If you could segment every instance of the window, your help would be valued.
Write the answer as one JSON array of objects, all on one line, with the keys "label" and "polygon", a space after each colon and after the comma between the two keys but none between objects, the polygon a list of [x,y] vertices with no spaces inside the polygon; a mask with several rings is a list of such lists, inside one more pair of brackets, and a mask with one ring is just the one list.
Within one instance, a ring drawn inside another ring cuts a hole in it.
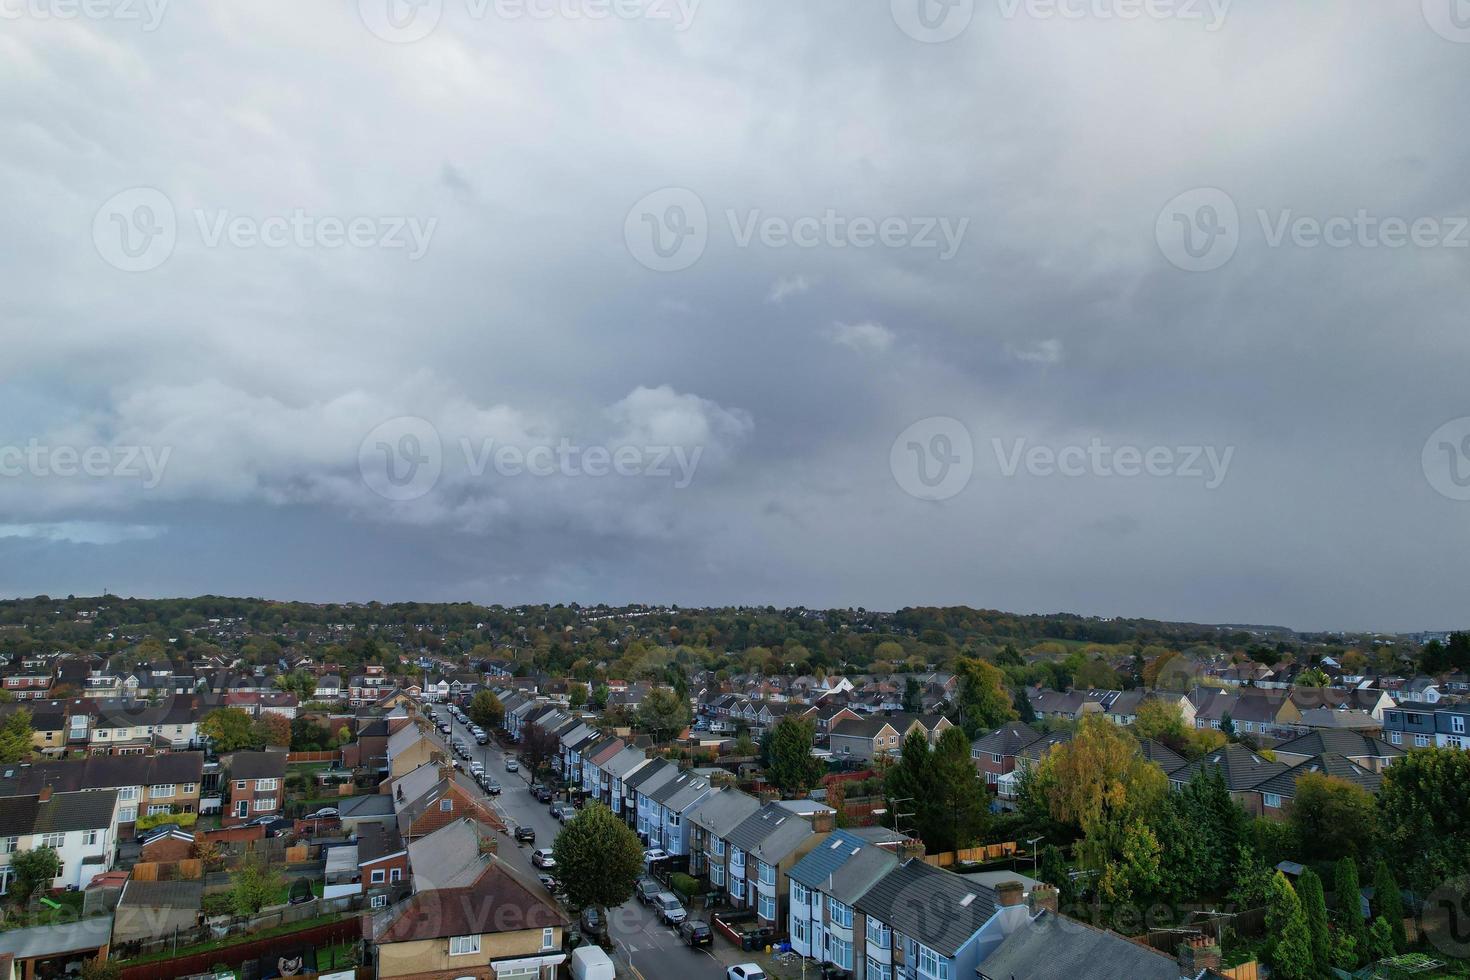
[{"label": "window", "polygon": [[150,804],[147,809],[147,814],[150,816],[170,813],[171,807],[167,804]]},{"label": "window", "polygon": [[715,863],[711,863],[709,870],[709,876],[712,885],[721,886],[724,884],[725,876],[725,869],[723,865]]},{"label": "window", "polygon": [[807,921],[804,919],[794,919],[792,922],[792,937],[795,942],[805,944],[807,941]]},{"label": "window", "polygon": [[719,838],[715,838],[714,841],[713,853],[718,856],[725,856],[726,845],[724,840]]},{"label": "window", "polygon": [[275,778],[256,779],[255,789],[259,792],[274,792],[277,788],[278,780]]},{"label": "window", "polygon": [[990,758],[992,763],[998,765],[1002,764],[1002,755],[999,753],[991,753]]},{"label": "window", "polygon": [[1272,808],[1279,809],[1282,804],[1282,797],[1278,794],[1264,793],[1264,804],[1266,808]]},{"label": "window", "polygon": [[829,960],[844,969],[850,970],[852,966],[852,944],[845,941],[829,935],[830,947],[828,954]]},{"label": "window", "polygon": [[1391,731],[1389,734],[1389,739],[1390,743],[1397,745],[1401,744],[1401,733],[1397,731]]},{"label": "window", "polygon": [[186,783],[183,787],[183,793],[186,795],[192,795],[198,791],[198,786],[194,783]]},{"label": "window", "polygon": [[135,822],[137,814],[137,807],[135,806],[125,806],[119,808],[118,819],[120,823]]},{"label": "window", "polygon": [[370,883],[375,884],[383,883],[386,879],[386,872],[382,869],[371,870]]},{"label": "window", "polygon": [[733,899],[742,900],[744,895],[744,879],[732,876],[729,883],[729,893]]},{"label": "window", "polygon": [[127,786],[119,789],[119,801],[136,801],[139,797],[139,792],[140,788],[137,786]]},{"label": "window", "polygon": [[451,955],[459,955],[474,954],[480,952],[480,936],[474,935],[472,936],[461,936],[451,937],[449,951]]},{"label": "window", "polygon": [[867,980],[893,980],[892,967],[888,964],[882,964],[870,957],[867,960],[867,967],[866,974]]},{"label": "window", "polygon": [[398,867],[395,867],[390,870],[390,882],[399,882],[402,877],[402,869]]},{"label": "window", "polygon": [[554,928],[547,927],[542,930],[541,946],[542,950],[548,950],[554,948]]},{"label": "window", "polygon": [[449,798],[445,798],[440,801],[440,810],[443,812],[452,812],[453,808],[453,801]]},{"label": "window", "polygon": [[774,867],[762,861],[757,861],[759,884],[766,885],[774,885],[776,874]]},{"label": "window", "polygon": [[155,797],[170,797],[175,795],[176,786],[173,784],[159,784],[150,786],[150,796]]},{"label": "window", "polygon": [[777,913],[777,904],[774,897],[761,894],[758,900],[758,910],[760,917],[769,920],[775,920]]},{"label": "window", "polygon": [[1461,734],[1465,733],[1466,728],[1464,716],[1451,716],[1450,720],[1451,724],[1451,730],[1457,734]]},{"label": "window", "polygon": [[886,949],[891,947],[891,930],[887,925],[869,915],[866,920],[866,928],[867,942],[871,947]]},{"label": "window", "polygon": [[10,854],[18,851],[19,837],[9,837],[0,842],[0,853]]},{"label": "window", "polygon": [[381,908],[385,908],[387,904],[387,896],[380,894],[371,896],[371,907],[376,909]]},{"label": "window", "polygon": [[241,791],[245,790],[247,784],[245,780],[237,780],[235,783],[235,789]]},{"label": "window", "polygon": [[810,890],[805,886],[797,882],[793,882],[793,893],[794,901],[800,905],[808,905],[810,897]]},{"label": "window", "polygon": [[1416,734],[1414,737],[1414,745],[1416,748],[1421,747],[1427,747],[1429,744],[1429,739],[1427,735],[1423,734]]},{"label": "window", "polygon": [[745,865],[745,854],[741,849],[732,847],[731,849],[729,862],[732,870],[743,874]]},{"label": "window", "polygon": [[40,846],[59,849],[65,846],[66,833],[49,833],[41,836],[40,841]]},{"label": "window", "polygon": [[937,980],[949,980],[949,960],[940,957],[927,947],[921,945],[918,947],[919,953],[919,968],[920,972]]},{"label": "window", "polygon": [[270,797],[257,797],[254,801],[254,810],[257,812],[268,812],[276,810],[276,802],[274,798]]},{"label": "window", "polygon": [[845,928],[852,928],[853,914],[852,908],[828,896],[828,908],[829,918],[833,925]]}]

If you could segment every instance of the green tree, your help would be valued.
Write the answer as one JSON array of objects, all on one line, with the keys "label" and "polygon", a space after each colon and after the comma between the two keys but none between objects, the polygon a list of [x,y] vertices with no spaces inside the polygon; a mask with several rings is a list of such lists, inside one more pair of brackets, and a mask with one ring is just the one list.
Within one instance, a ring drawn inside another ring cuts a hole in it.
[{"label": "green tree", "polygon": [[1151,829],[1140,819],[1133,819],[1124,826],[1117,848],[1116,858],[1107,862],[1102,871],[1098,886],[1099,894],[1113,903],[1144,902],[1157,895],[1164,883],[1161,868],[1161,850],[1159,842]]},{"label": "green tree", "polygon": [[1289,822],[1301,847],[1303,860],[1328,860],[1343,856],[1358,857],[1362,848],[1378,838],[1375,798],[1368,791],[1346,780],[1320,773],[1306,773],[1297,779],[1295,796],[1289,811]]},{"label": "green tree", "polygon": [[290,747],[292,751],[321,751],[330,748],[332,737],[325,726],[306,716],[298,716],[290,720]]},{"label": "green tree", "polygon": [[37,888],[44,887],[49,888],[52,881],[60,874],[61,862],[57,851],[50,847],[40,847],[11,854],[10,866],[15,878],[12,892],[19,904],[25,905]]},{"label": "green tree", "polygon": [[1227,711],[1222,714],[1220,726],[1220,731],[1228,741],[1235,741],[1236,737],[1236,730],[1231,714]]},{"label": "green tree", "polygon": [[499,727],[503,721],[504,713],[503,705],[493,691],[481,689],[473,696],[470,702],[467,713],[473,722],[488,731]]},{"label": "green tree", "polygon": [[956,725],[944,731],[929,754],[926,767],[927,790],[918,805],[924,831],[923,838],[932,850],[940,853],[972,846],[983,834],[987,818],[988,797],[970,754],[970,742]]},{"label": "green tree", "polygon": [[1013,685],[1010,691],[1013,705],[1017,713],[1018,720],[1027,725],[1033,724],[1036,719],[1036,715],[1027,695],[1023,685]]},{"label": "green tree", "polygon": [[1324,891],[1321,880],[1313,870],[1307,868],[1299,878],[1296,888],[1310,931],[1312,956],[1317,974],[1326,976],[1332,964],[1331,938]]},{"label": "green tree", "polygon": [[33,747],[33,732],[31,724],[31,712],[25,708],[19,708],[9,714],[0,730],[0,763],[8,764],[25,761],[29,758]]},{"label": "green tree", "polygon": [[904,738],[897,761],[890,765],[884,777],[884,792],[889,813],[893,816],[896,830],[911,831],[922,838],[922,827],[907,824],[900,814],[918,814],[918,806],[929,790],[929,747],[927,739],[921,731],[914,729]]},{"label": "green tree", "polygon": [[610,695],[610,690],[607,684],[599,684],[591,691],[590,702],[593,708],[601,712],[606,709]]},{"label": "green tree", "polygon": [[231,888],[229,894],[235,913],[241,916],[250,916],[259,912],[279,891],[282,884],[281,874],[259,857],[250,857],[230,875]]},{"label": "green tree", "polygon": [[638,726],[654,738],[655,743],[663,742],[688,724],[690,714],[687,701],[681,700],[674,691],[663,688],[654,688],[643,700],[637,712]]},{"label": "green tree", "polygon": [[1380,858],[1374,872],[1372,908],[1376,929],[1378,920],[1385,922],[1389,930],[1391,949],[1387,955],[1407,950],[1407,941],[1404,925],[1404,909],[1401,891],[1387,862]]},{"label": "green tree", "polygon": [[121,963],[109,960],[91,959],[83,963],[79,972],[80,980],[120,980],[122,973]]},{"label": "green tree", "polygon": [[1180,704],[1159,698],[1150,698],[1139,705],[1135,721],[1132,727],[1135,735],[1141,739],[1152,739],[1180,753],[1187,752],[1192,732],[1185,725]]},{"label": "green tree", "polygon": [[199,731],[210,739],[216,752],[228,753],[259,746],[258,733],[250,715],[241,708],[227,707],[211,711],[199,725]]},{"label": "green tree", "polygon": [[1410,887],[1427,894],[1443,882],[1463,875],[1470,864],[1470,752],[1446,748],[1413,749],[1385,770],[1378,794],[1379,819],[1386,856],[1394,866],[1404,872]]},{"label": "green tree", "polygon": [[581,683],[573,683],[570,688],[568,700],[569,707],[573,710],[578,710],[588,703],[589,698],[587,686]]},{"label": "green tree", "polygon": [[[1374,919],[1367,938],[1367,959],[1370,964],[1394,956],[1396,952],[1392,926],[1390,920],[1380,915]],[[1402,922],[1399,929],[1402,931]]]},{"label": "green tree", "polygon": [[819,781],[825,770],[824,764],[812,754],[815,730],[814,722],[809,719],[800,719],[789,715],[782,718],[772,729],[769,740],[767,778],[787,798],[805,796]]},{"label": "green tree", "polygon": [[1344,857],[1336,863],[1334,870],[1334,888],[1335,922],[1341,931],[1352,937],[1357,949],[1362,952],[1366,947],[1366,928],[1361,907],[1360,881],[1356,861],[1350,857]]},{"label": "green tree", "polygon": [[988,661],[972,658],[962,657],[955,660],[954,671],[958,679],[958,689],[953,721],[964,729],[966,737],[972,740],[1017,717],[1003,673]]},{"label": "green tree", "polygon": [[558,880],[564,884],[569,904],[574,908],[595,907],[603,919],[607,908],[621,906],[632,897],[635,883],[643,871],[643,851],[638,837],[625,823],[602,804],[594,802],[585,805],[557,836],[552,849],[557,868]]},{"label": "green tree", "polygon": [[923,707],[922,687],[917,678],[910,676],[905,679],[905,688],[902,701],[903,711],[914,714],[922,713]]},{"label": "green tree", "polygon": [[1310,929],[1298,895],[1284,876],[1278,871],[1272,883],[1270,903],[1267,909],[1267,930],[1272,940],[1270,958],[1273,976],[1278,976],[1284,980],[1313,980],[1317,975],[1313,955]]},{"label": "green tree", "polygon": [[277,688],[288,693],[295,693],[301,702],[311,701],[315,696],[317,681],[313,675],[303,670],[299,670],[288,673],[275,675],[274,682]]},{"label": "green tree", "polygon": [[1054,885],[1058,891],[1058,908],[1063,911],[1073,908],[1078,899],[1077,888],[1070,874],[1061,849],[1054,844],[1043,847],[1040,857],[1038,876],[1041,880]]}]

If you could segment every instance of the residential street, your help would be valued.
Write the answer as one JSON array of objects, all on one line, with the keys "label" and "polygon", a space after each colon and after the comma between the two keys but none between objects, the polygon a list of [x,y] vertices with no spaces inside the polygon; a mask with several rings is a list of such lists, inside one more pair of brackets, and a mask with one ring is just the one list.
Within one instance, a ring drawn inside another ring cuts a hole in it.
[{"label": "residential street", "polygon": [[[713,980],[723,977],[726,966],[752,959],[717,935],[713,952],[685,947],[674,931],[658,921],[651,911],[633,899],[624,906],[609,910],[610,933],[615,942],[618,968],[644,980],[691,980],[698,977]],[[435,715],[452,723],[451,734],[463,738],[472,751],[470,761],[480,760],[488,774],[500,782],[504,790],[499,797],[487,797],[465,770],[457,778],[478,797],[487,799],[512,832],[515,826],[532,826],[536,832],[536,844],[517,844],[509,834],[499,836],[499,855],[512,867],[534,880],[537,871],[530,862],[530,853],[537,847],[551,847],[562,825],[550,815],[548,805],[536,801],[530,794],[528,772],[510,773],[505,771],[505,753],[494,740],[484,746],[477,746],[469,729],[452,718],[442,706],[435,708]],[[434,733],[441,743],[446,739],[435,729]],[[460,760],[467,771],[470,762]],[[453,758],[459,758],[445,745]]]}]

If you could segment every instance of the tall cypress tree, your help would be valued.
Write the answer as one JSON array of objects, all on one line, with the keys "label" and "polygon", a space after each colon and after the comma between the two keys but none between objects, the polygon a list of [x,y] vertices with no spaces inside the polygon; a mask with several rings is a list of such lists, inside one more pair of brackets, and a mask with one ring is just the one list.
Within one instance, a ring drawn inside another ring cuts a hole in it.
[{"label": "tall cypress tree", "polygon": [[1312,957],[1318,973],[1326,976],[1331,966],[1331,940],[1324,892],[1320,878],[1313,870],[1307,868],[1299,878],[1296,887],[1310,931]]},{"label": "tall cypress tree", "polygon": [[1386,861],[1380,858],[1377,864],[1373,881],[1374,893],[1372,903],[1374,917],[1386,920],[1392,939],[1394,952],[1403,952],[1407,946],[1407,940],[1404,928],[1404,911],[1401,892],[1395,879]]},{"label": "tall cypress tree", "polygon": [[1356,862],[1350,857],[1344,857],[1336,863],[1334,875],[1335,920],[1339,928],[1353,938],[1359,951],[1366,950],[1367,930],[1361,906],[1360,884]]}]

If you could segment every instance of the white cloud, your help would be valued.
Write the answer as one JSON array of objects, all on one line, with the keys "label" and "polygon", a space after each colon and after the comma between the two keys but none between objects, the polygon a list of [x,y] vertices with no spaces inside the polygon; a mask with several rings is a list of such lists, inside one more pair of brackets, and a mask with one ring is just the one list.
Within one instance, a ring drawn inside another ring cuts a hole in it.
[{"label": "white cloud", "polygon": [[165,528],[158,526],[81,521],[28,524],[0,524],[0,539],[8,538],[31,539],[78,544],[107,545],[154,539],[165,533]]},{"label": "white cloud", "polygon": [[1045,364],[1057,364],[1063,359],[1063,345],[1058,339],[1047,339],[1028,346],[1020,347],[1007,345],[1007,350],[1013,358],[1024,363]]},{"label": "white cloud", "polygon": [[798,275],[791,277],[782,277],[773,284],[767,296],[767,303],[782,304],[788,297],[805,293],[811,289],[813,284],[805,275]]},{"label": "white cloud", "polygon": [[881,324],[871,321],[858,323],[836,323],[826,331],[827,338],[837,344],[861,353],[876,354],[887,352],[891,348],[895,338],[893,332]]}]

